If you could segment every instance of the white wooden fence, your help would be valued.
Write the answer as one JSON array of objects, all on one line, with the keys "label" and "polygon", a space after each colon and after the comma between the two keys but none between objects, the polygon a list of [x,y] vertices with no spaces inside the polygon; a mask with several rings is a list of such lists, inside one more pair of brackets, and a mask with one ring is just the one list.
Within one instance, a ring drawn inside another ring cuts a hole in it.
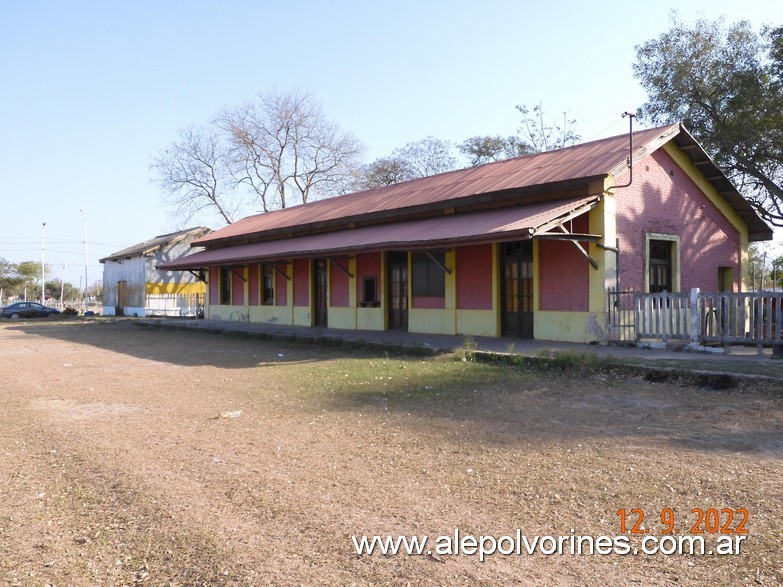
[{"label": "white wooden fence", "polygon": [[608,293],[608,331],[610,340],[621,341],[652,339],[665,341],[672,340],[686,340],[694,344],[720,343],[725,344],[754,344],[758,347],[783,344],[781,336],[783,328],[783,292],[702,293],[699,289],[694,289],[689,293],[643,293],[610,289]]},{"label": "white wooden fence", "polygon": [[146,297],[146,316],[153,316],[198,317],[203,311],[203,295],[199,294],[148,294]]}]

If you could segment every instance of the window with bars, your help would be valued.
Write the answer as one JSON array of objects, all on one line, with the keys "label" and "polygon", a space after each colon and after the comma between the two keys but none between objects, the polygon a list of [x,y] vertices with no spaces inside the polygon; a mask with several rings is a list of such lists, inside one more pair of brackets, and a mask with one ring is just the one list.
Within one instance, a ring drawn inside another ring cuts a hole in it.
[{"label": "window with bars", "polygon": [[649,273],[649,293],[673,292],[672,273],[672,252],[673,242],[665,240],[650,240],[648,253]]}]

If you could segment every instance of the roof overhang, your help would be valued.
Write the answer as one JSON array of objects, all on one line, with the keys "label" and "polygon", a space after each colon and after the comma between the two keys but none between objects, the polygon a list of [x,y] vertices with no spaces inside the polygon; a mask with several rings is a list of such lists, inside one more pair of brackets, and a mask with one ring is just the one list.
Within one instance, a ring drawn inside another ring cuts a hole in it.
[{"label": "roof overhang", "polygon": [[[638,162],[670,141],[681,151],[686,154],[696,168],[700,170],[706,179],[715,189],[720,196],[725,199],[738,216],[744,221],[748,229],[748,240],[752,242],[771,240],[773,236],[773,231],[759,215],[750,203],[742,195],[732,182],[718,166],[710,156],[682,124],[678,123],[663,130],[659,137],[634,150],[633,161]],[[628,169],[627,162],[623,162],[609,172],[615,176]]]},{"label": "roof overhang", "polygon": [[[169,270],[199,269],[258,261],[267,261],[317,256],[322,257],[353,253],[392,250],[423,250],[461,245],[523,240],[548,234],[564,236],[559,227],[566,221],[589,211],[598,204],[599,196],[588,196],[579,198],[467,213],[455,213],[432,218],[405,221],[329,232],[298,237],[210,249],[195,253],[161,264],[157,268]],[[593,240],[593,235],[585,235],[584,241]],[[578,234],[570,240],[581,240]],[[555,229],[559,232],[548,232]]]},{"label": "roof overhang", "polygon": [[745,199],[733,183],[718,166],[709,155],[686,129],[681,125],[681,132],[674,137],[674,142],[680,150],[687,154],[693,163],[714,187],[720,196],[724,198],[748,227],[748,240],[754,242],[772,240],[773,236],[773,231],[759,215],[747,199]]}]

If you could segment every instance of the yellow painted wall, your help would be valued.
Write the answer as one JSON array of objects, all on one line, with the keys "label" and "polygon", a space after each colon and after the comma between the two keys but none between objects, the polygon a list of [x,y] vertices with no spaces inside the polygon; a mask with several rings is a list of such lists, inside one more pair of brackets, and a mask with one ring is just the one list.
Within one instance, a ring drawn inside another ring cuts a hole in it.
[{"label": "yellow painted wall", "polygon": [[420,309],[410,308],[408,316],[408,332],[439,334],[456,334],[455,313],[453,309]]},{"label": "yellow painted wall", "polygon": [[209,319],[241,322],[247,322],[249,319],[248,311],[246,306],[218,305],[210,305],[208,308],[208,315]]},{"label": "yellow painted wall", "polygon": [[445,274],[445,309],[456,309],[456,251],[453,249],[445,253],[445,266],[452,271]]},{"label": "yellow painted wall", "polygon": [[[596,243],[589,243],[587,250],[591,258],[597,262],[598,270],[589,265],[588,310],[594,317],[585,324],[584,340],[574,340],[574,342],[605,342],[609,339],[606,331],[607,317],[607,292],[609,287],[614,287],[617,282],[617,256],[614,252],[603,249]],[[596,207],[588,213],[589,233],[601,235],[605,237],[599,243],[613,248],[617,246],[616,217],[616,201],[614,195],[610,192],[604,194]],[[591,186],[591,192],[595,193],[613,184],[614,178],[609,177],[604,184],[596,183]]]},{"label": "yellow painted wall", "polygon": [[496,316],[496,310],[457,310],[456,333],[461,335],[484,336],[498,336],[498,332]]},{"label": "yellow painted wall", "polygon": [[589,313],[583,312],[563,312],[539,311],[534,314],[534,338],[543,340],[584,343],[592,341],[587,335],[588,331]]},{"label": "yellow painted wall", "polygon": [[198,282],[194,283],[146,283],[146,294],[206,294],[206,284],[203,282]]},{"label": "yellow painted wall", "polygon": [[329,328],[348,329],[356,329],[357,325],[357,318],[356,309],[351,307],[329,307],[327,320]]},{"label": "yellow painted wall", "polygon": [[356,308],[357,328],[361,330],[384,330],[386,326],[386,315],[384,307],[374,308]]},{"label": "yellow painted wall", "polygon": [[293,307],[293,325],[302,326],[312,326],[312,316],[311,312],[310,307]]},{"label": "yellow painted wall", "polygon": [[291,313],[290,308],[283,306],[277,306],[265,305],[263,306],[252,306],[249,308],[250,322],[291,325]]}]

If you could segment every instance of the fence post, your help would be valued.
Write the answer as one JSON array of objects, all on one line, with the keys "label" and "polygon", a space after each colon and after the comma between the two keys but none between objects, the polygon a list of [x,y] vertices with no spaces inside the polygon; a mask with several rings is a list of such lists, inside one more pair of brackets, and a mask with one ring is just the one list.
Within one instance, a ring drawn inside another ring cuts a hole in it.
[{"label": "fence post", "polygon": [[700,292],[699,288],[692,288],[690,294],[690,346],[698,346],[701,332],[701,324],[699,302]]}]

